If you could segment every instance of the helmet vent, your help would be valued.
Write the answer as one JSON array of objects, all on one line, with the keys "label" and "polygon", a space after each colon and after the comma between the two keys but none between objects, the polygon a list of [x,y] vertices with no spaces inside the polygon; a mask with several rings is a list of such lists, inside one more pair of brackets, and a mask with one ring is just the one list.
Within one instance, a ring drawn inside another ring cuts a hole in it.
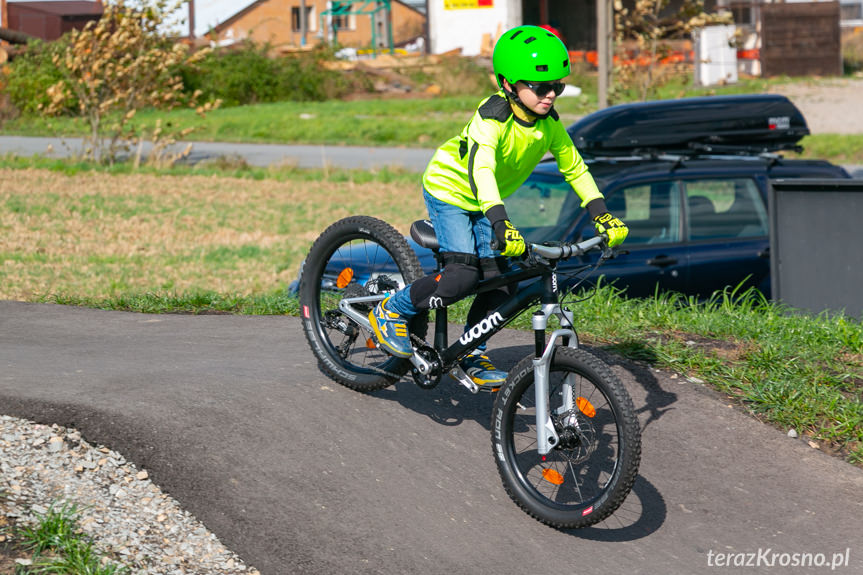
[{"label": "helmet vent", "polygon": [[510,36],[510,40],[513,40],[523,32],[523,30],[516,30],[515,33]]},{"label": "helmet vent", "polygon": [[537,40],[538,39],[534,36],[531,36],[531,37],[524,40],[524,44],[529,44]]},{"label": "helmet vent", "polygon": [[546,65],[539,65],[537,66],[536,67],[536,71],[539,72],[548,72],[548,66]]}]

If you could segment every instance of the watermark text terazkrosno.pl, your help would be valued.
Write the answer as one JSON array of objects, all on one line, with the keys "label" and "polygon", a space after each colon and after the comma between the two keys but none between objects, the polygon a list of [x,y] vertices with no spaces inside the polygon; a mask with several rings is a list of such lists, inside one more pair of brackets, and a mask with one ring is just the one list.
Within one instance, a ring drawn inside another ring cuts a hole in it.
[{"label": "watermark text terazkrosno.pl", "polygon": [[819,552],[783,552],[768,548],[760,548],[754,552],[716,552],[710,549],[707,554],[707,567],[810,567],[834,570],[850,566],[850,547],[843,551],[827,553]]}]

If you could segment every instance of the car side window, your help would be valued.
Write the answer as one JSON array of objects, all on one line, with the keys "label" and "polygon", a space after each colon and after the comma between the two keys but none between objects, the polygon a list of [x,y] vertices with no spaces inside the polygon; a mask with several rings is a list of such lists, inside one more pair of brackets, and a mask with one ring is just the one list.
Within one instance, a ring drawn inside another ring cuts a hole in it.
[{"label": "car side window", "polygon": [[626,245],[678,242],[680,238],[679,233],[680,212],[679,205],[679,184],[674,181],[662,181],[623,188],[609,194],[605,201],[610,212],[624,221],[629,229]]},{"label": "car side window", "polygon": [[689,239],[694,241],[709,239],[725,239],[764,236],[768,233],[767,211],[756,183],[747,178],[722,180],[694,180],[685,182],[687,209],[687,226]]}]

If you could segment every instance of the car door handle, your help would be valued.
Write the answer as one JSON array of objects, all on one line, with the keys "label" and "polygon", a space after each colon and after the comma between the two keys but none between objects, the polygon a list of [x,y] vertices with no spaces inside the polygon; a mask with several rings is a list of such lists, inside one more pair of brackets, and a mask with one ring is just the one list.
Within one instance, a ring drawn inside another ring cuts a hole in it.
[{"label": "car door handle", "polygon": [[763,258],[766,259],[770,257],[770,247],[768,247],[761,251],[757,254],[759,258]]},{"label": "car door handle", "polygon": [[648,259],[646,263],[649,265],[655,266],[663,268],[678,263],[678,259],[662,255],[655,258]]}]

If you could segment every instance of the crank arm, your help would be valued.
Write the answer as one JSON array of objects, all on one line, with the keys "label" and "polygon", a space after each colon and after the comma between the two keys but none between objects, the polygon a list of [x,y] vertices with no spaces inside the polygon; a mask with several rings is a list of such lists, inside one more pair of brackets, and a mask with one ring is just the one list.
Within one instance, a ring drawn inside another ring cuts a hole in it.
[{"label": "crank arm", "polygon": [[[424,359],[419,353],[413,353],[408,359],[413,365],[416,370],[423,375],[428,375],[433,369],[433,365],[429,362]],[[416,352],[416,348],[414,345],[414,349]]]}]

